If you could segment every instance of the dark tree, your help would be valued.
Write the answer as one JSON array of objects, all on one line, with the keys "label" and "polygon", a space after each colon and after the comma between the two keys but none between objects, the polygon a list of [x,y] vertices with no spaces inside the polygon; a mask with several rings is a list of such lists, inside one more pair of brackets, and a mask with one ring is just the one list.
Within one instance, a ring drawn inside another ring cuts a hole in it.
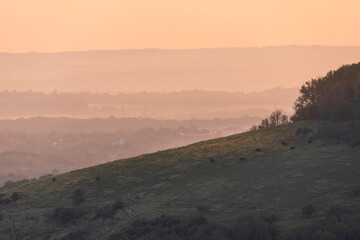
[{"label": "dark tree", "polygon": [[326,76],[317,79],[313,79],[305,83],[300,90],[300,95],[294,105],[295,114],[291,118],[292,121],[297,121],[309,119],[316,119],[323,118],[339,120],[356,119],[360,119],[360,63],[342,66],[337,70],[328,72]]},{"label": "dark tree", "polygon": [[288,124],[289,122],[289,117],[286,115],[280,110],[274,110],[269,117],[262,120],[260,124],[261,125],[253,125],[250,129],[250,131],[255,131],[259,129],[271,127],[276,126],[283,124]]},{"label": "dark tree", "polygon": [[20,197],[18,192],[13,192],[11,196],[11,198],[14,202],[15,201],[19,200]]}]

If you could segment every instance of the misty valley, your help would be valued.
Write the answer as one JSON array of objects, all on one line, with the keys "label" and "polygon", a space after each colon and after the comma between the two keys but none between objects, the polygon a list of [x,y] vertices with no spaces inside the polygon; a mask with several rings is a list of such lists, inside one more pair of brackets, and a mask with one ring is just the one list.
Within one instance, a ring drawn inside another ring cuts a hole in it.
[{"label": "misty valley", "polygon": [[38,118],[14,120],[0,120],[0,186],[7,181],[15,181],[35,178],[52,173],[57,174],[81,168],[92,166],[114,160],[121,159],[181,146],[208,139],[225,136],[246,131],[252,122],[261,119],[255,117],[228,119],[206,120],[189,120],[185,121],[125,118],[89,119],[53,118],[38,117]]},{"label": "misty valley", "polygon": [[[316,46],[273,46],[256,48],[171,49],[146,49],[45,53],[0,53],[0,240],[360,240],[360,63],[342,65],[359,61],[360,47]],[[47,4],[68,4],[68,1],[46,1]],[[113,1],[136,4],[140,1]]]}]

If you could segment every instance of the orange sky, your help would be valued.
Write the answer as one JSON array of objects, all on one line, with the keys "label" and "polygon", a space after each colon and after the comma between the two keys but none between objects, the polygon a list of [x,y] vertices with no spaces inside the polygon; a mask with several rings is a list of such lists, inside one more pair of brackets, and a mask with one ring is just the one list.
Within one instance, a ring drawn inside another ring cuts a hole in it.
[{"label": "orange sky", "polygon": [[192,48],[241,47],[280,45],[360,45],[360,19],[359,15],[360,7],[360,0],[207,0],[0,0],[0,52],[27,52],[31,51],[46,52],[111,49],[146,48],[169,48],[173,49]]}]

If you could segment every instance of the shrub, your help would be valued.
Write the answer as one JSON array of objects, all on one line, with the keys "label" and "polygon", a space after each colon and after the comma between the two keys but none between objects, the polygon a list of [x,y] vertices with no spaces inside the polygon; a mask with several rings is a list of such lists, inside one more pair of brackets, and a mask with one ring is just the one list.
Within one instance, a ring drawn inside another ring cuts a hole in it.
[{"label": "shrub", "polygon": [[78,210],[74,208],[56,208],[53,212],[51,216],[54,221],[59,223],[68,224],[72,224],[77,222],[77,220],[81,219],[81,218],[83,215],[83,213]]},{"label": "shrub", "polygon": [[360,185],[356,187],[353,189],[353,195],[356,196],[360,196]]},{"label": "shrub", "polygon": [[329,208],[326,212],[326,217],[328,220],[335,219],[336,222],[340,222],[344,221],[346,217],[352,213],[351,209],[348,208],[343,206],[335,206],[331,208]]},{"label": "shrub", "polygon": [[13,192],[11,196],[11,198],[15,203],[18,199],[19,200],[20,197],[18,192]]},{"label": "shrub", "polygon": [[114,216],[114,212],[111,207],[107,206],[103,207],[97,210],[96,214],[95,215],[94,219],[105,218],[113,218]]},{"label": "shrub", "polygon": [[100,176],[96,176],[95,179],[97,183],[99,183],[101,179],[101,177]]},{"label": "shrub", "polygon": [[254,131],[258,130],[258,126],[257,125],[253,125],[250,129],[250,131]]},{"label": "shrub", "polygon": [[98,210],[94,218],[94,219],[103,218],[113,218],[115,215],[116,211],[121,210],[119,209],[124,209],[125,207],[124,203],[120,200],[117,200],[116,202],[111,205],[106,206]]},{"label": "shrub", "polygon": [[158,240],[158,239],[181,240],[260,240],[273,240],[277,234],[273,227],[272,227],[260,218],[251,216],[247,216],[240,218],[235,226],[234,230],[231,230],[218,224],[208,223],[204,217],[195,217],[187,221],[182,221],[174,216],[161,216],[149,221],[141,220],[135,220],[128,228],[124,229],[120,232],[111,235],[110,240],[131,239]]},{"label": "shrub", "polygon": [[196,218],[192,218],[189,223],[189,227],[196,227],[202,225],[204,225],[206,223],[206,219],[202,217],[194,217]]},{"label": "shrub", "polygon": [[269,224],[272,224],[278,221],[278,217],[274,214],[269,215],[271,216],[263,216],[262,219]]},{"label": "shrub", "polygon": [[129,236],[130,239],[136,239],[146,235],[155,229],[149,224],[149,222],[142,220],[135,220],[130,227],[125,230],[126,235]]},{"label": "shrub", "polygon": [[[355,236],[360,236],[359,233],[357,235],[353,228],[354,227],[350,226],[349,225],[342,222],[343,223],[336,223],[335,225],[331,226],[331,230],[334,235],[339,239],[350,239],[355,239]],[[360,229],[358,225],[357,228],[358,229]]]},{"label": "shrub", "polygon": [[282,240],[311,240],[314,233],[323,228],[323,222],[321,221],[308,221],[304,224],[302,224],[292,228],[285,232],[283,232],[280,238]]},{"label": "shrub", "polygon": [[284,124],[288,124],[289,122],[289,118],[287,115],[283,114],[281,110],[274,110],[269,117],[262,120],[260,124],[261,125],[253,125],[250,129],[250,131],[255,131],[259,129],[265,128],[272,127]]},{"label": "shrub", "polygon": [[341,206],[336,206],[331,208],[326,211],[325,218],[319,220],[313,221],[308,221],[304,224],[302,224],[285,232],[281,236],[280,240],[332,240],[336,239],[347,240],[359,239],[360,233],[360,216],[359,211],[352,211],[348,208]]},{"label": "shrub", "polygon": [[85,196],[84,190],[80,189],[76,189],[73,193],[71,199],[72,197],[72,205],[75,206],[79,206],[84,203],[85,199],[84,194]]},{"label": "shrub", "polygon": [[234,240],[250,239],[255,240],[272,240],[276,238],[277,232],[270,225],[260,218],[255,216],[249,215],[244,215],[237,220],[235,227],[233,231]]},{"label": "shrub", "polygon": [[327,139],[331,139],[343,142],[349,144],[353,146],[360,146],[360,123],[359,121],[356,121],[352,122],[345,122],[334,127],[333,124],[325,124],[321,125],[321,126],[317,132],[316,137],[321,138]]},{"label": "shrub", "polygon": [[191,240],[226,240],[233,239],[231,233],[229,229],[222,226],[215,224],[207,223],[203,225],[202,225],[196,230],[194,234],[193,234],[188,238]]},{"label": "shrub", "polygon": [[6,205],[10,203],[11,201],[11,199],[10,198],[6,198],[4,199],[0,199],[0,205]]},{"label": "shrub", "polygon": [[125,207],[125,206],[123,202],[124,201],[118,200],[112,205],[112,210],[115,211],[122,209],[126,208]]},{"label": "shrub", "polygon": [[301,127],[297,129],[295,133],[296,136],[304,136],[306,135],[314,132],[314,130],[308,127],[301,128]]},{"label": "shrub", "polygon": [[310,204],[305,205],[302,209],[302,215],[306,217],[312,216],[315,212],[315,211],[314,207]]}]

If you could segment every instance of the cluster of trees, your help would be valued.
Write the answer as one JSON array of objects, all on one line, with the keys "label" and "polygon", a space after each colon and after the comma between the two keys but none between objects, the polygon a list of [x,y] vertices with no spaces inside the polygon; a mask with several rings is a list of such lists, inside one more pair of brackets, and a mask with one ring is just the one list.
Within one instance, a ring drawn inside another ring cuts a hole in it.
[{"label": "cluster of trees", "polygon": [[341,120],[360,119],[360,63],[342,66],[337,70],[328,72],[326,76],[311,80],[302,85],[300,91],[300,95],[296,101],[294,107],[295,113],[290,120],[295,121],[323,118]]},{"label": "cluster of trees", "polygon": [[280,125],[289,123],[289,117],[280,110],[275,110],[275,111],[271,113],[271,115],[267,118],[263,119],[259,125],[253,125],[250,130],[253,131],[263,128],[266,128]]}]

